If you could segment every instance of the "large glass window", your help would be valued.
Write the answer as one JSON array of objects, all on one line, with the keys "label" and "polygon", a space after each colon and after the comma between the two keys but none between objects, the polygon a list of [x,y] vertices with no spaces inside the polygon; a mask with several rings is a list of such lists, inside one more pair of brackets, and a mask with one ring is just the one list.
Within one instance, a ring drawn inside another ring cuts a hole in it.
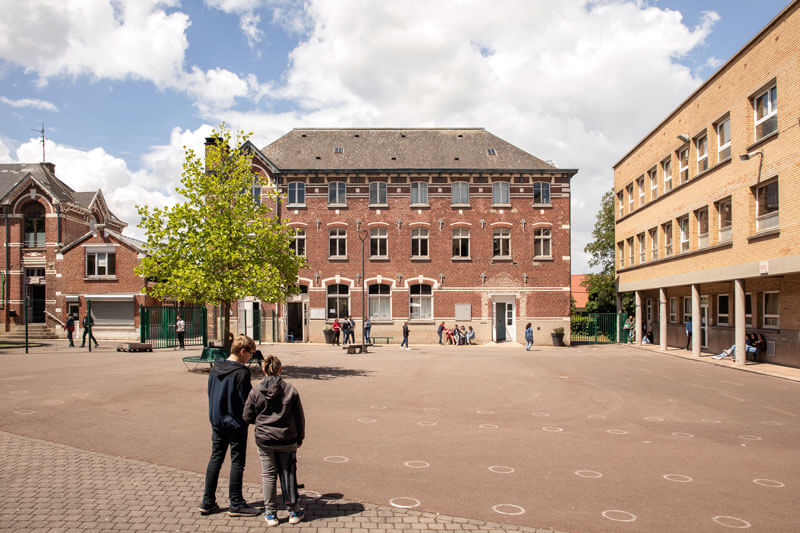
[{"label": "large glass window", "polygon": [[718,223],[719,231],[718,240],[722,242],[731,240],[732,218],[732,205],[731,198],[729,197],[718,202],[717,206],[718,214]]},{"label": "large glass window", "polygon": [[671,159],[667,158],[661,163],[664,183],[664,193],[668,192],[672,190],[672,174]]},{"label": "large glass window", "polygon": [[705,248],[708,244],[708,232],[709,230],[708,207],[696,211],[698,246],[698,248]]},{"label": "large glass window", "polygon": [[779,221],[778,181],[774,180],[769,183],[759,186],[756,190],[757,212],[757,230],[763,230],[777,226]]},{"label": "large glass window", "polygon": [[702,135],[696,139],[695,143],[697,152],[697,172],[698,174],[708,169],[708,143],[706,135]]},{"label": "large glass window", "polygon": [[551,252],[551,232],[550,228],[538,228],[534,230],[534,258],[548,258],[552,257]]},{"label": "large glass window", "polygon": [[648,175],[650,184],[651,194],[651,201],[658,197],[658,183],[657,172],[655,168],[654,168],[648,171]]},{"label": "large glass window", "polygon": [[347,256],[346,235],[346,228],[331,228],[329,231],[329,257],[336,258],[342,258]]},{"label": "large glass window", "polygon": [[470,257],[470,230],[467,228],[454,228],[452,234],[453,254],[452,252],[453,257],[460,258],[466,258]]},{"label": "large glass window", "polygon": [[625,267],[624,245],[624,241],[620,241],[618,244],[618,251],[617,255],[619,259],[619,265],[620,269]]},{"label": "large glass window", "polygon": [[639,199],[639,207],[644,207],[646,200],[646,196],[644,176],[637,179],[637,183]]},{"label": "large glass window", "polygon": [[754,98],[755,128],[755,140],[759,140],[765,136],[770,134],[777,130],[777,86],[773,86]]},{"label": "large glass window", "polygon": [[717,124],[716,128],[717,130],[718,152],[718,162],[724,161],[731,157],[730,119],[728,117]]},{"label": "large glass window", "polygon": [[111,276],[115,275],[115,252],[99,252],[87,251],[86,258],[86,276]]},{"label": "large glass window", "polygon": [[651,260],[657,260],[659,256],[658,251],[658,237],[657,228],[654,228],[649,231],[651,250]]},{"label": "large glass window", "polygon": [[[550,194],[550,183],[546,182],[534,182],[533,187],[533,204],[541,204],[548,205],[551,203]],[[620,216],[623,215],[622,211],[621,192],[620,195]]]},{"label": "large glass window", "polygon": [[692,319],[692,297],[683,297],[683,322],[686,323]]},{"label": "large glass window", "polygon": [[510,204],[509,182],[494,182],[492,186],[493,192],[493,198],[492,203],[496,205],[505,205]]},{"label": "large glass window", "polygon": [[763,309],[763,328],[779,328],[779,294],[776,290],[775,292],[764,292]]},{"label": "large glass window", "polygon": [[671,297],[669,303],[670,306],[669,311],[669,321],[672,323],[677,323],[678,304],[677,297]]},{"label": "large glass window", "polygon": [[370,205],[387,205],[387,184],[384,182],[372,182],[369,185],[370,202],[369,200]]},{"label": "large glass window", "polygon": [[634,189],[633,184],[629,184],[626,188],[627,197],[628,201],[628,210],[629,212],[633,212],[634,208]]},{"label": "large glass window", "polygon": [[328,203],[330,205],[346,205],[346,184],[343,182],[330,182],[328,188],[328,192],[329,196]]},{"label": "large glass window", "polygon": [[428,285],[416,284],[409,287],[410,300],[409,307],[409,318],[412,320],[429,319],[433,319],[433,305],[432,288]]},{"label": "large glass window", "polygon": [[411,205],[428,205],[428,183],[424,182],[411,182]]},{"label": "large glass window", "polygon": [[451,185],[451,203],[454,205],[469,205],[469,183],[465,182],[453,182]]},{"label": "large glass window", "polygon": [[639,263],[642,264],[646,262],[646,258],[645,253],[646,249],[645,240],[645,233],[641,233],[637,236],[639,251]]},{"label": "large glass window", "polygon": [[510,257],[510,228],[499,228],[494,230],[493,231],[493,257],[498,258],[506,258]]},{"label": "large glass window", "polygon": [[628,261],[630,266],[633,266],[635,263],[635,255],[634,240],[632,236],[631,238],[627,239],[626,245],[628,249]]},{"label": "large glass window", "polygon": [[665,257],[671,256],[673,252],[672,243],[673,238],[672,231],[672,223],[665,223],[662,227],[664,237]]},{"label": "large glass window", "polygon": [[690,238],[689,217],[685,216],[679,219],[680,238],[680,252],[687,252],[690,248],[690,244],[689,240]]},{"label": "large glass window", "polygon": [[368,293],[368,315],[371,320],[391,320],[391,287],[387,284],[375,284],[369,286]]},{"label": "large glass window", "polygon": [[327,319],[340,319],[349,317],[349,287],[344,284],[332,284],[327,287]]},{"label": "large glass window", "polygon": [[428,239],[429,233],[427,228],[413,228],[411,234],[411,258],[427,258],[429,255]]},{"label": "large glass window", "polygon": [[287,205],[305,205],[305,183],[301,182],[290,182],[288,185],[288,192]]},{"label": "large glass window", "polygon": [[292,248],[294,252],[297,256],[305,256],[306,245],[306,232],[304,228],[294,228],[294,236],[293,241]]},{"label": "large glass window", "polygon": [[43,206],[37,202],[30,202],[23,207],[22,212],[24,219],[24,247],[45,247],[45,210]]},{"label": "large glass window", "polygon": [[717,325],[729,325],[729,294],[718,294],[717,297]]},{"label": "large glass window", "polygon": [[384,258],[388,257],[388,230],[385,228],[372,228],[370,231],[370,258]]},{"label": "large glass window", "polygon": [[678,151],[679,171],[679,179],[681,184],[687,183],[689,179],[689,150],[688,146]]},{"label": "large glass window", "polygon": [[624,216],[624,206],[623,191],[619,191],[617,194],[618,206],[618,218],[620,218]]}]

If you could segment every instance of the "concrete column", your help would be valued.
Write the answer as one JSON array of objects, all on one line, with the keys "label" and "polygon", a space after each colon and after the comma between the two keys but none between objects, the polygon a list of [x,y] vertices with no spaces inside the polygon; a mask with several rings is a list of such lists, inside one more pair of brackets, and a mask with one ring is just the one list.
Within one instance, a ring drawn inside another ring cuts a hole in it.
[{"label": "concrete column", "polygon": [[635,293],[635,342],[641,344],[642,340],[641,303],[641,292],[637,290]]},{"label": "concrete column", "polygon": [[701,322],[700,307],[699,284],[691,284],[692,306],[692,342],[691,347],[693,356],[699,358],[701,345],[700,338]]},{"label": "concrete column", "polygon": [[747,352],[745,346],[746,327],[745,323],[746,319],[745,312],[745,301],[744,280],[738,279],[734,281],[734,318],[735,336],[736,354],[735,361],[737,365],[744,366],[746,363]]},{"label": "concrete column", "polygon": [[659,346],[660,350],[665,351],[667,348],[667,305],[666,292],[664,288],[659,288]]}]

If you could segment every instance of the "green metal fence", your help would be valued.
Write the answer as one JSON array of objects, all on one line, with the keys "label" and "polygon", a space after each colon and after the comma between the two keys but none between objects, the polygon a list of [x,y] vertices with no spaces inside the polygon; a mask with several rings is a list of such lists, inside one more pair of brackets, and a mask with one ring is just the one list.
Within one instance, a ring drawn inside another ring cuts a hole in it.
[{"label": "green metal fence", "polygon": [[141,343],[151,343],[153,348],[163,348],[178,347],[176,324],[178,314],[185,321],[185,333],[184,342],[186,346],[207,346],[207,316],[205,307],[164,307],[140,306],[140,319]]},{"label": "green metal fence", "polygon": [[577,313],[571,316],[571,335],[570,340],[571,344],[595,344],[624,342],[628,339],[622,340],[622,325],[625,319],[624,314],[610,313]]}]

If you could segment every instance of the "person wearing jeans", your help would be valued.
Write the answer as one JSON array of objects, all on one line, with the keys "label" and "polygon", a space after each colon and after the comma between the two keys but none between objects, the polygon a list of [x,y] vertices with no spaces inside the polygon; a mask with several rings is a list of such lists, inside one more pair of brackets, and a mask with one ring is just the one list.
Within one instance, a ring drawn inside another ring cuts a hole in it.
[{"label": "person wearing jeans", "polygon": [[401,346],[400,346],[402,350],[405,345],[405,349],[409,349],[408,341],[409,331],[408,325],[405,321],[402,328],[403,341],[402,339]]}]

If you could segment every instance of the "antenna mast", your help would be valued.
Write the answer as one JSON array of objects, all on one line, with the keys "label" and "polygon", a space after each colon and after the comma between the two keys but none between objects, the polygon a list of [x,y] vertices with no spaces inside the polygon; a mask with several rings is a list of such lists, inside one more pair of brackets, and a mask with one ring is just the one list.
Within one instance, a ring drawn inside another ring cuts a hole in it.
[{"label": "antenna mast", "polygon": [[34,129],[31,130],[41,134],[42,152],[42,161],[46,163],[45,150],[45,131],[44,124],[43,122],[40,130]]}]

